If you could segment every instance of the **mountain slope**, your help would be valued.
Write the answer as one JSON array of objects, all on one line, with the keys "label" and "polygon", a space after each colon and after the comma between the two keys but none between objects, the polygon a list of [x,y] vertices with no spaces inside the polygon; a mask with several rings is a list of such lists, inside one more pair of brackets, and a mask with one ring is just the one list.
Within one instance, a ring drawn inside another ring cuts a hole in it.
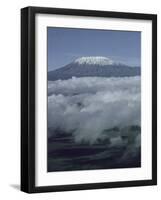
[{"label": "mountain slope", "polygon": [[108,58],[104,57],[83,57],[77,59],[73,62],[61,68],[48,72],[48,80],[54,81],[59,79],[64,80],[69,79],[73,77],[96,77],[94,76],[101,77],[117,77],[136,76],[140,75],[140,67],[132,67],[122,64],[113,62],[113,61]]}]

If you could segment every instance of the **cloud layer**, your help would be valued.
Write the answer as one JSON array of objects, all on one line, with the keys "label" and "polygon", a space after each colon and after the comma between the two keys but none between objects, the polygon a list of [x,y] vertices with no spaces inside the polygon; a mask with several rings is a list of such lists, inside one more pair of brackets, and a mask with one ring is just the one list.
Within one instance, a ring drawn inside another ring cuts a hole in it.
[{"label": "cloud layer", "polygon": [[[117,127],[125,133],[125,127],[134,126],[140,126],[140,109],[141,104],[140,89],[140,77],[109,78],[90,77],[78,78],[72,77],[74,78],[67,80],[63,80],[53,81],[48,82],[48,129],[53,131],[48,132],[48,137],[56,133],[54,130],[61,130],[66,133],[73,133],[76,142],[86,141],[92,143],[96,142],[97,140],[106,136],[107,137],[110,133],[106,131],[115,127]],[[113,142],[119,142],[119,138],[116,132],[111,134],[109,137],[116,138],[118,139],[113,139]],[[127,131],[127,135],[131,133]]]}]

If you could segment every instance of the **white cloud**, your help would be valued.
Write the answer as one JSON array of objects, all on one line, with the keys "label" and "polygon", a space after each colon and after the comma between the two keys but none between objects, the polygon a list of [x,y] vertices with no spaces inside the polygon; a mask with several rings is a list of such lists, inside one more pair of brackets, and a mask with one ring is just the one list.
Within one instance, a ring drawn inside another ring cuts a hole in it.
[{"label": "white cloud", "polygon": [[[123,130],[126,126],[136,125],[140,126],[140,105],[141,107],[140,100],[141,100],[140,93],[140,77],[109,78],[91,77],[84,77],[82,78],[74,78],[67,80],[63,80],[53,81],[48,82],[48,127],[51,130],[62,130],[65,132],[73,132],[74,137],[77,142],[83,141],[87,141],[91,143],[96,142],[98,138],[103,138],[104,136],[103,132],[114,127],[118,127]],[[113,139],[113,143],[120,142],[120,139],[116,132],[115,132],[108,136],[116,139]],[[54,131],[49,133],[54,135]],[[125,134],[126,131],[122,131],[124,132],[120,134]],[[136,142],[140,139],[135,138]]]}]

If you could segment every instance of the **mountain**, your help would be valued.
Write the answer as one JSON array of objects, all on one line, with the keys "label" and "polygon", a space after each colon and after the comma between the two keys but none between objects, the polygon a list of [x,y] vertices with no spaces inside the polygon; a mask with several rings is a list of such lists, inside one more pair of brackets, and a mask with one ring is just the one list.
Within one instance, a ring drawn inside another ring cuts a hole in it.
[{"label": "mountain", "polygon": [[73,77],[96,77],[94,76],[101,77],[120,77],[139,76],[141,72],[141,71],[140,67],[131,67],[127,65],[121,63],[117,63],[105,57],[81,57],[61,68],[51,71],[48,72],[48,80],[52,81],[59,80],[59,79],[64,80],[69,79]]}]

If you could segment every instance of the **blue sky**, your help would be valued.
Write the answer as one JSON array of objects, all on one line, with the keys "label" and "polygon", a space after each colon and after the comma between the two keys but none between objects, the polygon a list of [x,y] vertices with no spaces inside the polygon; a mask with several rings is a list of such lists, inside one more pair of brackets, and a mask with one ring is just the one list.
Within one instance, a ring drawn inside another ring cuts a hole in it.
[{"label": "blue sky", "polygon": [[62,67],[71,62],[79,57],[86,56],[104,56],[109,58],[115,61],[122,62],[128,65],[133,66],[140,66],[141,60],[141,32],[120,31],[104,30],[84,29],[64,28],[48,27],[47,31],[48,41],[48,71],[54,70],[54,69]]}]

